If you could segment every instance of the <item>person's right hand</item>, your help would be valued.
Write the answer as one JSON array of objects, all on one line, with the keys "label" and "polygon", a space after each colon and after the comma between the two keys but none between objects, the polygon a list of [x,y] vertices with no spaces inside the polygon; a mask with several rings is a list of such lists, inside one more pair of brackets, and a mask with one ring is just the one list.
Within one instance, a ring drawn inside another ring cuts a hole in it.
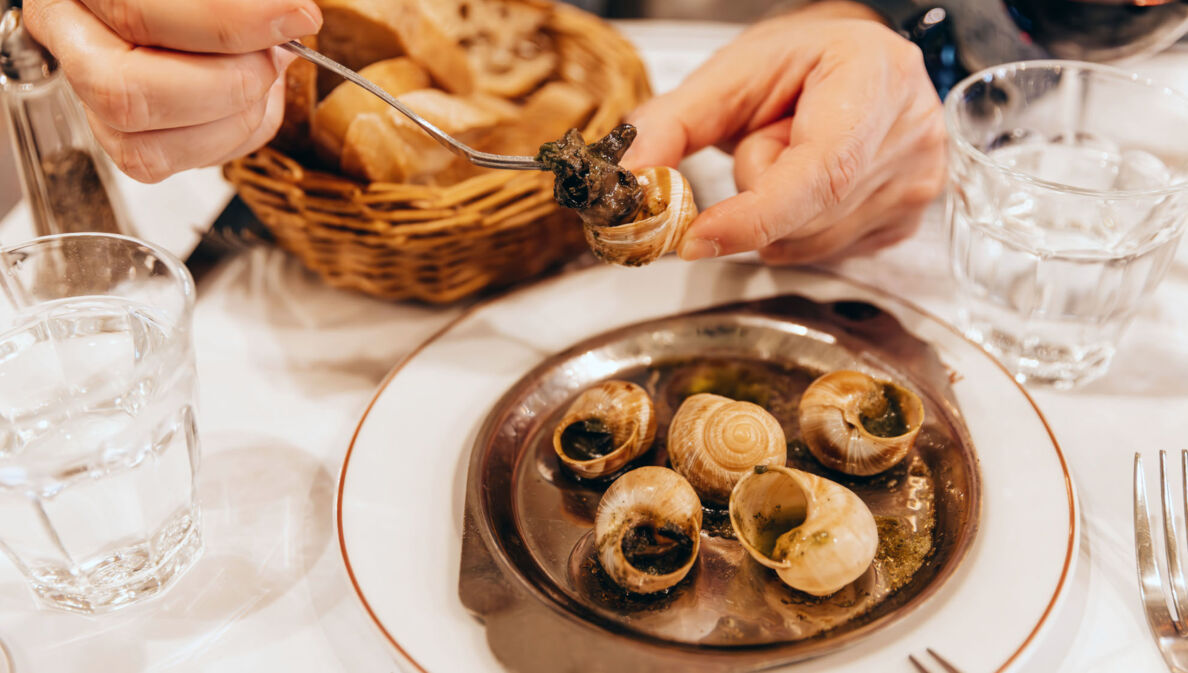
[{"label": "person's right hand", "polygon": [[738,194],[705,210],[691,223],[678,252],[686,260],[757,250],[768,264],[796,264],[869,253],[907,237],[916,229],[925,207],[940,193],[945,181],[945,134],[941,106],[917,47],[883,25],[877,14],[857,3],[830,0],[756,24],[710,58],[674,90],[646,102],[628,119],[638,127],[639,135],[622,162],[629,169],[655,165],[675,166],[684,156],[713,144],[732,151]]},{"label": "person's right hand", "polygon": [[58,58],[62,70],[83,103],[96,138],[120,169],[137,180],[154,183],[184,169],[218,164],[257,149],[274,136],[283,114],[284,88],[283,70],[296,57],[274,45],[318,32],[322,14],[312,0],[24,0],[23,16],[30,32]]}]

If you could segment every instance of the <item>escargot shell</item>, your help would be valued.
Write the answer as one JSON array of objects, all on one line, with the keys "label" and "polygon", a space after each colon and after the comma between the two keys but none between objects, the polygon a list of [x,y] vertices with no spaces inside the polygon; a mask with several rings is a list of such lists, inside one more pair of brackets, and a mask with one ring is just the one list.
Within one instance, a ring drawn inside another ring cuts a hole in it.
[{"label": "escargot shell", "polygon": [[702,510],[697,494],[685,479],[669,468],[646,466],[627,472],[612,483],[600,500],[595,521],[595,542],[601,566],[614,582],[628,591],[645,594],[664,590],[680,582],[693,566],[699,553]]},{"label": "escargot shell", "polygon": [[643,204],[632,221],[608,226],[584,226],[586,239],[594,254],[605,261],[628,266],[640,266],[650,263],[662,255],[676,250],[686,230],[698,213],[689,183],[677,170],[667,167],[650,167],[634,173],[644,195]]},{"label": "escargot shell", "polygon": [[861,372],[843,370],[825,374],[814,381],[805,392],[799,404],[799,423],[803,439],[814,456],[825,466],[847,474],[864,476],[876,474],[893,466],[905,457],[912,447],[923,423],[924,409],[919,397],[907,389],[888,381],[877,380]]},{"label": "escargot shell", "polygon": [[794,588],[816,596],[825,596],[833,593],[860,577],[870,565],[877,551],[878,535],[874,517],[860,498],[847,488],[817,475],[786,467],[756,467],[739,481],[732,492],[729,505],[730,521],[738,540],[756,562],[776,571],[781,581]]},{"label": "escargot shell", "polygon": [[580,477],[593,478],[613,473],[648,450],[653,442],[656,429],[656,420],[653,402],[647,392],[637,384],[611,379],[583,391],[570,406],[565,415],[554,431],[553,444],[556,454],[564,466]]},{"label": "escargot shell", "polygon": [[756,465],[781,466],[786,463],[787,449],[784,433],[778,421],[759,405],[701,392],[686,398],[673,417],[667,438],[669,457],[674,469],[687,479],[702,498],[711,503],[725,504],[737,480]]}]

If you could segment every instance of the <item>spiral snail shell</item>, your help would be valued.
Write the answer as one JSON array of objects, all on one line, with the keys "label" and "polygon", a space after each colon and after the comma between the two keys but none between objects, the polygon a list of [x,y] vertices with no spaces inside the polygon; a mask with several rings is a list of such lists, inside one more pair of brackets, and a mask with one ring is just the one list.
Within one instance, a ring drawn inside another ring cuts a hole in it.
[{"label": "spiral snail shell", "polygon": [[806,390],[799,403],[799,423],[802,436],[812,454],[826,467],[848,474],[862,476],[872,475],[888,469],[904,458],[912,447],[923,423],[924,409],[920,398],[910,391],[892,382],[875,379],[861,372],[841,370],[818,377]]},{"label": "spiral snail shell", "polygon": [[708,393],[699,393],[686,398],[673,417],[668,436],[669,457],[674,469],[686,478],[701,497],[710,503],[725,504],[736,482],[756,465],[782,466],[786,463],[787,449],[784,433],[778,421],[760,406]]},{"label": "spiral snail shell", "polygon": [[635,383],[610,379],[584,391],[575,399],[554,431],[553,444],[556,454],[563,465],[575,474],[584,478],[596,478],[615,472],[648,450],[653,443],[657,423],[653,403],[647,392]]},{"label": "spiral snail shell", "polygon": [[643,193],[642,205],[633,220],[611,225],[585,224],[583,228],[588,243],[594,254],[604,261],[627,266],[639,266],[647,264],[665,254],[676,250],[689,225],[698,213],[689,182],[676,170],[669,167],[649,167],[634,174]]},{"label": "spiral snail shell", "polygon": [[662,467],[646,466],[627,472],[612,483],[600,500],[595,521],[595,542],[601,566],[614,582],[628,591],[644,594],[662,591],[680,582],[694,565],[700,549],[701,505],[696,493],[687,481],[674,471]]},{"label": "spiral snail shell", "polygon": [[776,571],[781,581],[796,589],[817,596],[830,595],[860,577],[873,561],[878,545],[878,533],[874,517],[863,501],[846,487],[816,475],[786,467],[766,467],[758,466],[741,478],[731,493],[729,507],[731,525],[742,546],[757,562]]}]

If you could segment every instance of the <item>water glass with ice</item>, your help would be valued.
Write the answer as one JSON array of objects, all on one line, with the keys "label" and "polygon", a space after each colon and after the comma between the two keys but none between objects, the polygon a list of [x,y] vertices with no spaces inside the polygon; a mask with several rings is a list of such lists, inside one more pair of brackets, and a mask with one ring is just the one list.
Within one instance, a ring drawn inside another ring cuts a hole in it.
[{"label": "water glass with ice", "polygon": [[970,76],[951,91],[944,104],[950,139],[950,182],[947,202],[952,270],[960,296],[959,324],[966,333],[1003,362],[1020,381],[1071,389],[1105,374],[1125,328],[1168,270],[1188,218],[1188,96],[1140,77],[1106,66],[1070,61],[1033,61],[1001,65]]},{"label": "water glass with ice", "polygon": [[0,547],[25,577],[36,599],[43,605],[88,614],[108,611],[159,594],[195,562],[202,548],[195,485],[199,456],[194,409],[196,379],[191,333],[194,287],[187,269],[172,255],[135,239],[109,234],[75,234],[46,237],[0,251],[0,471]]}]

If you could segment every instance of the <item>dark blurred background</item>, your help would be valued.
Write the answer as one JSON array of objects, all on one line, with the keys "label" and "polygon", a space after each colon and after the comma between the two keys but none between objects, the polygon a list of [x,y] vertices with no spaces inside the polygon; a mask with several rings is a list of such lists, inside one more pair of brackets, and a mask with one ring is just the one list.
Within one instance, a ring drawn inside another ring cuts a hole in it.
[{"label": "dark blurred background", "polygon": [[565,0],[570,3],[592,12],[611,18],[643,18],[726,21],[731,22],[750,22],[768,13],[805,4],[806,0],[600,0]]}]

